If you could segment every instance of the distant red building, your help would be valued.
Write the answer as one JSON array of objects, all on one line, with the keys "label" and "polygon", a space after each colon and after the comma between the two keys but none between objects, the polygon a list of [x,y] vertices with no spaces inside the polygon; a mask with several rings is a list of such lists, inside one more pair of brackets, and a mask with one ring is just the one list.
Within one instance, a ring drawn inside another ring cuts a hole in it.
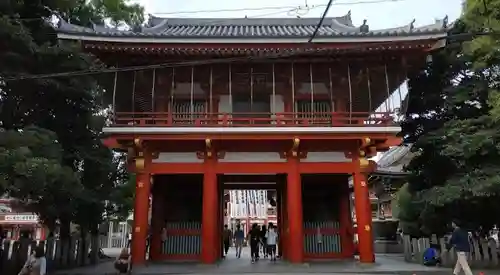
[{"label": "distant red building", "polygon": [[24,234],[36,240],[41,240],[45,239],[46,234],[46,230],[42,224],[40,223],[38,215],[25,211],[19,207],[14,205],[12,199],[4,198],[0,200],[0,227],[3,234],[9,239],[17,239]]}]

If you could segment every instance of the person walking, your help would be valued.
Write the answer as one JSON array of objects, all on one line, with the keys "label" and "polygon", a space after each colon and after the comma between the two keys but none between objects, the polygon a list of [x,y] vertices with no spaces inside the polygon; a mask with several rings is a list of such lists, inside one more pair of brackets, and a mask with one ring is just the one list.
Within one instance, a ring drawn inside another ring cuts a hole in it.
[{"label": "person walking", "polygon": [[251,251],[251,262],[254,263],[259,260],[259,245],[261,232],[257,224],[255,222],[247,236],[248,242],[249,240]]},{"label": "person walking", "polygon": [[269,252],[271,259],[271,261],[276,261],[276,251],[278,235],[272,223],[270,223],[268,227],[268,229],[265,236],[266,240],[266,248],[268,254]]},{"label": "person walking", "polygon": [[264,256],[264,258],[266,258],[268,257],[267,244],[267,231],[266,225],[262,225],[261,230],[261,238],[262,252]]},{"label": "person walking", "polygon": [[457,255],[457,261],[453,273],[454,275],[458,275],[462,269],[466,275],[473,275],[473,274],[467,261],[467,256],[470,251],[469,236],[468,232],[459,227],[457,221],[453,221],[452,224],[453,230],[452,235],[449,241],[449,246],[455,248]]},{"label": "person walking", "polygon": [[231,245],[231,240],[233,239],[232,232],[228,227],[227,223],[225,226],[224,224],[223,239],[223,243],[224,253],[223,257],[225,258],[227,255],[229,251],[229,249]]},{"label": "person walking", "polygon": [[236,256],[237,258],[241,258],[241,253],[243,245],[243,243],[245,239],[244,233],[242,229],[240,224],[236,224],[236,229],[234,233],[234,241],[236,252]]},{"label": "person walking", "polygon": [[118,257],[116,259],[114,265],[115,269],[118,273],[119,274],[125,274],[129,273],[130,269],[130,255],[127,248],[123,248],[120,253]]},{"label": "person walking", "polygon": [[45,275],[46,273],[46,260],[44,248],[43,246],[37,246],[34,250],[33,252],[28,258],[23,267],[19,273],[19,275]]},{"label": "person walking", "polygon": [[131,248],[132,238],[132,233],[128,233],[127,236],[127,248]]}]

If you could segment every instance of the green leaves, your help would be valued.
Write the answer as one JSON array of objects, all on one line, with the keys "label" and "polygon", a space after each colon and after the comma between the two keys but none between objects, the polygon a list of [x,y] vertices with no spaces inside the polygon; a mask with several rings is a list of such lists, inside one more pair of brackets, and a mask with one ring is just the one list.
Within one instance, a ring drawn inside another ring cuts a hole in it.
[{"label": "green leaves", "polygon": [[[57,220],[66,223],[62,228],[69,228],[69,221],[78,224],[85,230],[95,230],[104,217],[107,202],[124,212],[130,211],[131,205],[128,201],[132,194],[121,191],[129,178],[122,159],[101,144],[100,138],[105,119],[101,114],[102,90],[93,76],[76,76],[17,81],[0,81],[0,183],[0,194],[6,194],[14,198],[28,210],[39,214],[46,224],[54,225]],[[126,0],[117,1],[57,0],[25,1],[13,0],[0,4],[0,77],[58,73],[102,68],[103,64],[93,56],[82,51],[78,44],[58,42],[53,27],[45,20],[55,14],[78,24],[91,25],[95,23],[110,22],[115,25],[133,25],[142,23],[144,14],[143,8]]]},{"label": "green leaves", "polygon": [[0,168],[2,193],[18,199],[28,209],[41,214],[43,218],[56,218],[55,209],[67,209],[71,202],[70,199],[79,193],[82,188],[77,175],[70,167],[61,165],[62,150],[55,137],[54,133],[37,127],[28,127],[21,130],[10,130],[0,132]]},{"label": "green leaves", "polygon": [[464,15],[459,22],[463,30],[460,32],[483,33],[453,51],[445,50],[436,55],[445,57],[437,59],[412,78],[420,82],[412,86],[411,93],[416,89],[418,97],[433,99],[419,102],[418,108],[411,110],[410,117],[416,114],[430,114],[423,120],[407,119],[415,125],[407,127],[408,135],[416,137],[413,149],[421,153],[410,162],[407,169],[410,173],[408,180],[408,193],[405,198],[406,202],[400,204],[401,219],[403,224],[410,224],[412,229],[418,229],[415,234],[441,233],[451,219],[457,218],[468,222],[471,229],[483,228],[488,229],[500,219],[486,214],[500,211],[500,113],[500,96],[498,91],[500,80],[499,68],[500,60],[498,34],[500,30],[500,0],[467,0],[465,6]]},{"label": "green leaves", "polygon": [[91,27],[93,23],[103,25],[107,22],[115,27],[126,25],[127,27],[139,26],[143,24],[145,20],[144,7],[129,0],[74,0],[72,1],[66,1],[66,5],[62,6],[61,15],[67,20],[74,24]]}]

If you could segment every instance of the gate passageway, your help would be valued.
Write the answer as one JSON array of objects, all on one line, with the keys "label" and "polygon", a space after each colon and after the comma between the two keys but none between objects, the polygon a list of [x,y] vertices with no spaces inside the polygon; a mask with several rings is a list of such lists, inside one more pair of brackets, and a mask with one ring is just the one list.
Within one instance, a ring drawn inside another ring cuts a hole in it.
[{"label": "gate passageway", "polygon": [[271,262],[268,258],[264,260],[262,253],[260,253],[260,260],[253,264],[251,262],[251,255],[249,246],[242,249],[241,258],[236,258],[236,251],[235,247],[231,247],[228,254],[226,258],[220,261],[220,265],[224,268],[230,268],[233,270],[237,270],[244,271],[248,268],[253,268],[254,265],[262,266],[269,265],[276,265],[281,263],[280,259],[276,262]]},{"label": "gate passageway", "polygon": [[[273,190],[271,199],[274,200],[276,216],[263,218],[254,216],[235,218],[246,236],[253,223],[266,226],[271,222],[276,226],[279,237],[277,245],[280,257],[285,260],[296,258],[303,260],[344,258],[352,258],[354,254],[353,235],[353,227],[349,197],[348,174],[326,174],[316,175],[304,174],[300,176],[299,185],[292,193],[299,191],[294,200],[289,200],[290,194],[289,185],[289,178],[283,174],[273,175],[242,175],[232,176],[224,175],[219,178],[220,188],[226,190]],[[234,219],[227,219],[228,210],[232,207],[224,195],[220,210],[221,220],[218,240],[221,244],[219,256],[222,258],[222,233],[226,224],[234,233],[235,225]],[[239,199],[238,203],[243,203],[244,208],[256,207],[258,198],[247,197]]]},{"label": "gate passageway", "polygon": [[[303,174],[293,178],[286,174],[246,175],[214,174],[210,182],[202,175],[159,175],[155,177],[151,207],[151,238],[150,259],[154,261],[199,261],[207,263],[214,263],[223,259],[223,234],[225,225],[234,232],[236,223],[240,225],[246,237],[252,224],[267,225],[271,222],[277,227],[278,238],[277,250],[281,260],[296,263],[317,259],[353,258],[354,253],[353,236],[353,228],[349,195],[348,174],[323,174],[317,175]],[[246,190],[246,197],[238,202],[247,208],[253,208],[250,216],[228,217],[228,209],[232,206],[228,203],[226,190]],[[266,213],[271,207],[276,215]],[[229,253],[229,261],[236,253]],[[248,192],[248,190],[261,190],[258,192]],[[272,208],[269,198],[274,202]],[[245,253],[249,252],[249,248],[245,248]],[[265,208],[257,211],[257,207]],[[251,262],[248,256],[246,262]]]}]

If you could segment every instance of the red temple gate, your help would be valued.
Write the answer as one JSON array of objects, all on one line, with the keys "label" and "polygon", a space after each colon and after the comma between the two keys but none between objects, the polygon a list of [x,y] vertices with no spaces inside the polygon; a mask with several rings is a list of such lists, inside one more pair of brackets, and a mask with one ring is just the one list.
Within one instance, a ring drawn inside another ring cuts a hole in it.
[{"label": "red temple gate", "polygon": [[[353,234],[356,227],[359,242],[358,249],[361,262],[374,262],[370,200],[366,177],[376,165],[367,159],[401,142],[395,135],[402,129],[397,124],[397,116],[403,111],[407,94],[406,76],[425,63],[427,52],[441,44],[447,35],[447,19],[422,27],[413,24],[388,30],[370,30],[366,22],[357,28],[348,15],[326,18],[315,36],[311,36],[319,18],[228,19],[217,25],[206,19],[151,18],[150,24],[138,30],[92,29],[71,25],[61,19],[58,35],[60,39],[80,42],[83,47],[117,69],[101,82],[106,90],[106,103],[112,107],[111,124],[103,129],[108,146],[128,153],[130,168],[137,180],[134,213],[132,260],[135,265],[145,263],[147,237],[151,234],[150,259],[191,259],[213,264],[221,257],[224,183],[230,175],[253,175],[253,183],[240,184],[247,189],[259,188],[259,177],[272,176],[278,191],[278,223],[280,231],[280,251],[286,260],[297,263],[314,258],[352,258],[354,254]],[[355,226],[351,216],[348,177],[352,177],[356,218]],[[150,194],[153,198],[150,225],[149,220]],[[306,43],[312,37],[314,43]]]}]

